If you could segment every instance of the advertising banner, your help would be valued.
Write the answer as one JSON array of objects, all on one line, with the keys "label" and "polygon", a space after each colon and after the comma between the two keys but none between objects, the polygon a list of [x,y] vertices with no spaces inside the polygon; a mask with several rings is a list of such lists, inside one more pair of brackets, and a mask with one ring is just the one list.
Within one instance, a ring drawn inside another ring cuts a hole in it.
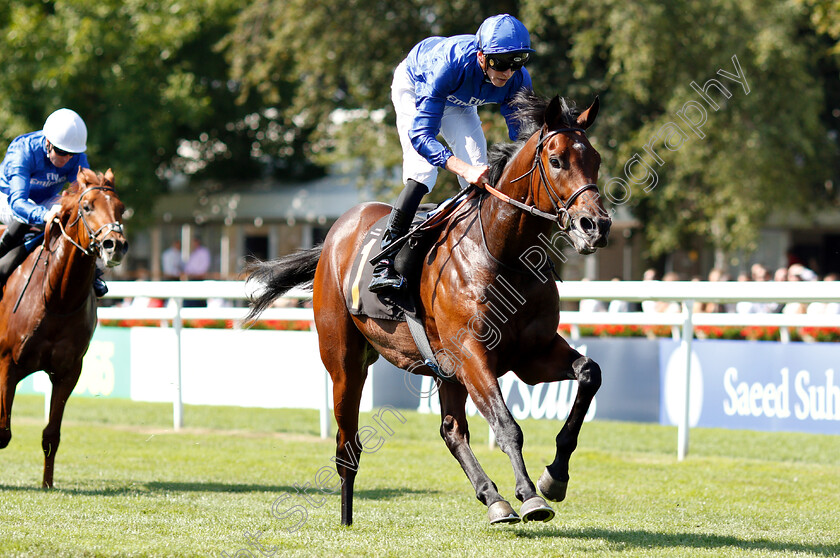
[{"label": "advertising banner", "polygon": [[[646,422],[657,422],[659,418],[659,349],[658,340],[585,338],[575,341],[574,348],[597,362],[602,370],[602,385],[589,409],[587,420],[594,418]],[[577,382],[573,380],[530,386],[521,381],[511,372],[499,379],[502,393],[513,416],[518,420],[529,418],[556,420],[566,420],[577,393]],[[380,358],[374,365],[372,374],[374,407],[385,405],[414,409],[427,413],[439,413],[439,400],[431,378],[408,374]],[[467,409],[470,416],[478,413],[475,405],[468,398]]]},{"label": "advertising banner", "polygon": [[[790,431],[831,434],[840,434],[840,364],[840,351],[834,343],[797,343],[697,340],[692,343],[690,426],[715,427],[764,431]],[[684,373],[686,358],[678,342],[661,341],[660,362],[662,388],[661,423],[677,425],[684,408],[685,393]]]},{"label": "advertising banner", "polygon": [[[73,394],[75,396],[130,398],[130,360],[131,348],[129,328],[120,328],[98,327],[84,358],[82,372]],[[16,393],[25,394],[44,393],[51,390],[51,383],[46,373],[38,372],[25,378],[18,384]]]}]

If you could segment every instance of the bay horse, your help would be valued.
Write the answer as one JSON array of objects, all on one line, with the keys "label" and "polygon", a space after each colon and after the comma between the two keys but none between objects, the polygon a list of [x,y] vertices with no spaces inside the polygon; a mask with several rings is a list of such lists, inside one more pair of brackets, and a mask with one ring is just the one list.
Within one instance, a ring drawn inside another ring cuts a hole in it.
[{"label": "bay horse", "polygon": [[16,384],[34,371],[44,370],[50,378],[52,389],[48,423],[43,431],[42,446],[45,458],[42,488],[52,488],[54,463],[60,440],[60,429],[66,403],[80,376],[83,358],[89,346],[97,321],[97,304],[93,289],[96,260],[100,257],[109,268],[118,265],[129,248],[121,226],[124,207],[114,188],[114,176],[110,168],[104,175],[80,167],[75,183],[62,193],[58,215],[46,224],[43,243],[32,252],[7,280],[0,303],[0,449],[5,448],[11,440],[11,414]]},{"label": "bay horse", "polygon": [[[594,361],[573,349],[558,333],[559,303],[557,287],[544,266],[539,270],[529,268],[522,256],[550,239],[555,224],[578,253],[588,254],[606,245],[611,221],[601,202],[597,186],[600,156],[584,132],[595,120],[599,105],[597,99],[580,114],[557,96],[550,101],[525,92],[517,100],[524,134],[518,142],[495,146],[490,152],[491,183],[496,185],[492,195],[480,190],[454,209],[425,255],[415,293],[419,314],[435,354],[458,355],[451,382],[440,382],[441,436],[474,487],[477,499],[487,506],[490,524],[520,522],[520,518],[480,465],[469,444],[469,431],[465,406],[468,394],[491,426],[500,449],[508,455],[515,475],[515,495],[522,503],[520,511],[522,521],[549,521],[555,512],[537,492],[522,458],[523,434],[504,401],[498,378],[511,370],[528,385],[565,380],[578,380],[578,392],[567,420],[557,436],[555,457],[540,476],[538,487],[547,499],[560,502],[565,497],[570,457],[576,446],[583,419],[601,382],[601,370]],[[252,300],[248,319],[252,319],[293,286],[311,284],[321,358],[333,381],[334,413],[338,426],[335,462],[341,481],[341,524],[352,524],[354,480],[358,464],[363,442],[359,440],[359,407],[368,368],[380,355],[399,368],[419,374],[432,375],[430,367],[416,365],[423,361],[406,323],[351,315],[346,306],[351,267],[368,230],[392,208],[376,202],[356,206],[337,219],[322,245],[268,262],[255,262],[245,271],[263,288]]]}]

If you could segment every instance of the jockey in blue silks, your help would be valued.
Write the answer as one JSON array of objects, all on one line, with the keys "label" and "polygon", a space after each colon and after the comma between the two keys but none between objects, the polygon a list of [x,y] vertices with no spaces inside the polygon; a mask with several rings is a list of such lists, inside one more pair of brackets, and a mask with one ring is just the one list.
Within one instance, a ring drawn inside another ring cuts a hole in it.
[{"label": "jockey in blue silks", "polygon": [[[0,285],[4,284],[13,271],[25,258],[27,252],[23,244],[25,235],[34,227],[43,228],[56,214],[59,208],[58,201],[62,190],[69,183],[75,182],[79,168],[90,168],[86,155],[87,128],[80,116],[72,110],[63,107],[49,115],[42,130],[29,133],[15,138],[9,146],[0,167],[0,222],[8,226],[0,239]],[[97,269],[97,276],[93,286],[97,296],[103,296],[108,290],[101,278],[101,271]]]},{"label": "jockey in blue silks", "polygon": [[[517,139],[518,127],[512,116],[514,109],[510,103],[519,90],[532,87],[530,76],[524,67],[532,53],[529,32],[519,20],[506,14],[489,17],[481,25],[475,35],[459,35],[451,37],[430,37],[417,44],[395,70],[392,86],[392,101],[396,111],[398,132],[403,151],[403,181],[406,185],[394,205],[381,244],[383,251],[396,239],[407,233],[422,197],[434,188],[439,166],[455,173],[463,189],[471,184],[482,185],[488,183],[487,146],[476,107],[490,103],[500,104],[512,140]],[[370,290],[376,292],[402,287],[406,281],[393,269],[393,255],[388,255],[375,264]],[[447,145],[437,140],[438,133],[442,135]]]}]

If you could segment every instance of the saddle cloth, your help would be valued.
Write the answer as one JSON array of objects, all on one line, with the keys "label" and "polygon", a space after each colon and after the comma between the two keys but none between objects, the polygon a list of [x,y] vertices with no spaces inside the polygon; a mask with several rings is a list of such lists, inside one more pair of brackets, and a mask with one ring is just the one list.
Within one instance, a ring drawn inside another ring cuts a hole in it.
[{"label": "saddle cloth", "polygon": [[405,321],[405,312],[414,313],[416,309],[409,289],[390,289],[386,292],[378,294],[369,291],[368,286],[372,280],[373,266],[368,260],[381,251],[380,245],[382,236],[387,226],[388,214],[375,223],[364,238],[361,250],[357,253],[350,274],[351,282],[350,287],[346,295],[346,305],[351,314],[359,316],[367,316],[373,318],[400,321]]},{"label": "saddle cloth", "polygon": [[422,265],[421,260],[427,253],[435,234],[417,229],[417,225],[457,207],[458,203],[470,194],[472,189],[467,189],[439,204],[422,204],[413,219],[411,239],[402,246],[394,257],[397,271],[402,274],[409,283],[409,288],[378,294],[372,293],[367,289],[371,281],[375,262],[371,264],[369,260],[381,252],[381,238],[387,227],[388,215],[377,221],[367,234],[351,268],[351,284],[346,296],[346,305],[351,314],[379,319],[406,321],[406,312],[410,316],[415,316],[416,310],[413,294],[415,290],[411,282],[417,280]]}]

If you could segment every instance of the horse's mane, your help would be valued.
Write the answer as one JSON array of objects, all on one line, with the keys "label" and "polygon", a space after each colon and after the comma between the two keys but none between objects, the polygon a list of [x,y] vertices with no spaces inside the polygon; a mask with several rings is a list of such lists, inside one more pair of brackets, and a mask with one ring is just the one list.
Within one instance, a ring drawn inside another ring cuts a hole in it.
[{"label": "horse's mane", "polygon": [[[519,125],[518,140],[512,143],[502,142],[492,145],[488,151],[488,158],[490,170],[490,183],[494,185],[498,182],[505,167],[515,154],[520,150],[527,140],[545,124],[545,112],[551,100],[536,94],[531,90],[524,89],[517,93],[512,102],[516,109],[514,116]],[[561,109],[561,120],[560,125],[566,127],[577,127],[576,120],[580,113],[572,102],[560,97]]]}]

